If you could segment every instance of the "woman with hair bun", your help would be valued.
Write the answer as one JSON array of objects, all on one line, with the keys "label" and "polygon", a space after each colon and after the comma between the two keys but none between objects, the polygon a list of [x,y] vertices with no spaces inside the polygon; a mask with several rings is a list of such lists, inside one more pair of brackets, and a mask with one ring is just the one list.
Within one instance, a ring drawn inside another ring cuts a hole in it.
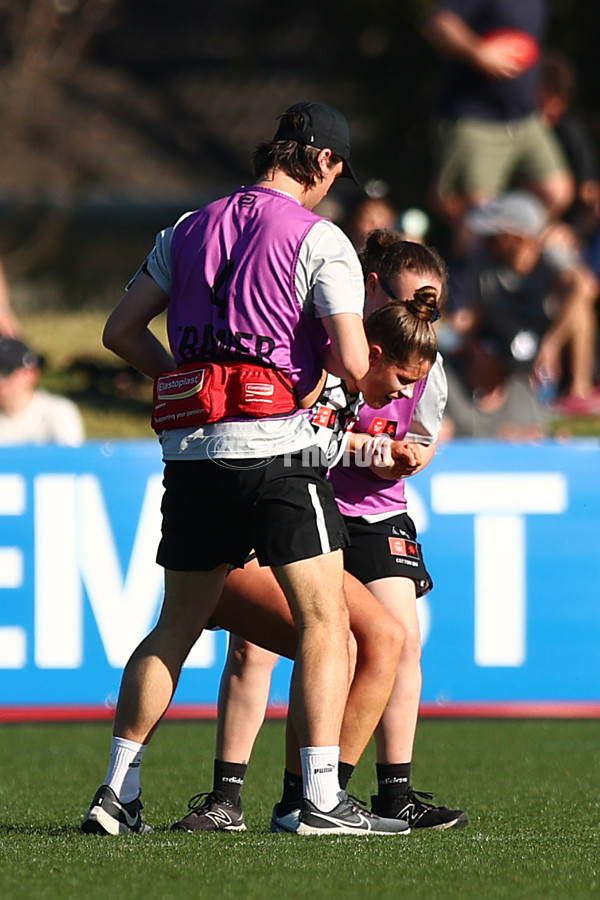
[{"label": "woman with hair bun", "polygon": [[[446,295],[446,268],[433,249],[403,240],[396,232],[376,231],[369,237],[361,257],[366,283],[366,331],[369,344],[369,372],[361,382],[345,384],[329,375],[325,389],[313,409],[313,421],[321,448],[331,435],[333,411],[357,413],[357,425],[350,433],[344,454],[338,447],[330,476],[355,546],[349,550],[346,590],[352,631],[359,649],[341,736],[340,785],[345,789],[355,766],[381,717],[376,733],[379,790],[372,807],[387,804],[386,818],[404,820],[409,827],[443,829],[468,824],[464,812],[428,804],[429,795],[412,791],[410,769],[420,694],[420,638],[415,602],[433,586],[424,564],[413,524],[406,513],[403,479],[422,470],[433,457],[446,397],[445,378],[433,325]],[[213,791],[192,797],[189,814],[173,827],[181,831],[244,830],[240,793],[254,741],[264,717],[276,652],[294,656],[295,630],[280,591],[269,571],[252,562],[229,575],[212,623],[232,632],[227,665],[221,684]],[[293,726],[289,729],[283,795],[273,811],[271,831],[296,833],[305,802]],[[377,705],[383,681],[394,687],[382,717]],[[355,402],[359,391],[371,406]]]},{"label": "woman with hair bun", "polygon": [[[405,637],[392,693],[376,732],[378,794],[372,797],[372,810],[380,816],[403,818],[414,828],[446,829],[468,824],[464,812],[430,804],[431,795],[414,791],[411,786],[411,768],[422,682],[421,661],[421,639],[416,600],[429,592],[434,584],[426,568],[414,524],[407,512],[404,479],[422,470],[434,456],[447,396],[446,380],[432,323],[439,318],[446,294],[446,266],[435,251],[425,246],[401,240],[395,233],[377,231],[370,236],[361,255],[366,284],[366,328],[370,343],[386,325],[386,319],[395,309],[402,308],[408,322],[402,333],[414,361],[425,358],[433,362],[426,375],[413,382],[412,391],[376,410],[366,405],[359,411],[356,432],[388,435],[390,440],[386,450],[394,464],[387,469],[359,466],[354,462],[331,469],[330,478],[350,536],[350,544],[345,551],[345,569],[356,577],[402,625]],[[407,466],[405,460],[408,449],[416,455],[415,464]]]}]

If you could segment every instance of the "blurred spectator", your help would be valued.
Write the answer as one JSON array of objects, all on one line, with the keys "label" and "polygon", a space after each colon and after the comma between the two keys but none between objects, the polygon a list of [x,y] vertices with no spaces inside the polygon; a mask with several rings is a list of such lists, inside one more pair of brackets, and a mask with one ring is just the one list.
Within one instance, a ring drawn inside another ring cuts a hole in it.
[{"label": "blurred spectator", "polygon": [[[573,195],[573,182],[564,153],[551,129],[544,124],[536,108],[539,71],[539,48],[544,36],[547,12],[545,0],[441,0],[424,26],[424,36],[440,53],[449,59],[442,87],[439,129],[440,152],[432,199],[435,208],[458,229],[466,208],[502,193],[518,179],[541,197],[553,215],[558,215],[570,205]],[[517,30],[516,44],[496,32],[507,29]]]},{"label": "blurred spectator", "polygon": [[464,373],[464,381],[449,365],[446,369],[448,384],[448,398],[442,430],[443,438],[447,440],[453,437],[497,438],[512,440],[534,440],[543,438],[547,433],[547,413],[531,388],[527,378],[517,372],[512,355],[497,342],[489,340],[476,343],[471,352]]},{"label": "blurred spectator", "polygon": [[480,339],[495,339],[511,355],[516,365],[539,385],[566,386],[562,365],[565,350],[569,350],[568,393],[560,402],[560,409],[565,413],[582,415],[595,413],[600,405],[600,399],[594,388],[595,344],[596,327],[594,306],[599,284],[576,254],[544,248],[542,237],[547,224],[547,215],[542,203],[534,196],[525,192],[513,191],[469,211],[464,222],[482,241],[466,262],[461,281],[452,298],[454,310],[451,321],[468,347]]},{"label": "blurred spectator", "polygon": [[595,221],[600,202],[600,187],[596,145],[585,122],[572,108],[577,91],[577,71],[565,55],[550,52],[542,59],[539,95],[539,108],[544,123],[553,130],[566,154],[575,182],[575,202],[569,213],[568,220],[580,234],[588,234]]},{"label": "blurred spectator", "polygon": [[0,262],[0,337],[14,338],[18,335],[20,330],[17,319],[11,309],[8,285],[2,264]]},{"label": "blurred spectator", "polygon": [[0,341],[0,445],[43,444],[51,443],[72,446],[82,445],[84,438],[84,429],[80,414],[75,404],[69,399],[54,395],[37,388],[41,373],[42,359],[19,340],[5,339]]},{"label": "blurred spectator", "polygon": [[342,226],[357,250],[362,250],[365,246],[368,235],[375,230],[391,230],[395,228],[398,213],[392,203],[384,197],[371,197],[367,196],[360,199],[351,209]]}]

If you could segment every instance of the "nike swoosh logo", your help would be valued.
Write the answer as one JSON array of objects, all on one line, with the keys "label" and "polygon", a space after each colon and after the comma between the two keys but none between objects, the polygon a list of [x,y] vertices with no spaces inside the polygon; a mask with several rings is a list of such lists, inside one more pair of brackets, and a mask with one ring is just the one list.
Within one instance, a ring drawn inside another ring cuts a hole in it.
[{"label": "nike swoosh logo", "polygon": [[326,814],[319,812],[319,816],[323,819],[330,822],[335,825],[342,825],[358,829],[366,827],[366,830],[371,830],[371,824],[368,818],[361,814],[358,814],[359,822],[354,822],[346,820],[342,820],[327,816]]},{"label": "nike swoosh logo", "polygon": [[128,812],[123,806],[119,804],[121,810],[124,815],[126,820],[126,824],[131,827],[137,824],[138,820],[138,815],[131,816]]}]

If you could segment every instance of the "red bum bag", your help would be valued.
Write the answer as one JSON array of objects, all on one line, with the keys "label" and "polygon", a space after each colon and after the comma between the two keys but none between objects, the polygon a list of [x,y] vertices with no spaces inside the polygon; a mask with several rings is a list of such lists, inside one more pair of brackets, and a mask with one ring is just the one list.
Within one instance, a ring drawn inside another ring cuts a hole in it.
[{"label": "red bum bag", "polygon": [[152,427],[158,433],[164,430],[179,428],[193,428],[229,417],[242,417],[261,418],[280,415],[289,415],[298,409],[293,384],[286,376],[274,369],[268,368],[256,363],[206,363],[196,362],[182,364],[175,371],[158,376],[154,381]]}]

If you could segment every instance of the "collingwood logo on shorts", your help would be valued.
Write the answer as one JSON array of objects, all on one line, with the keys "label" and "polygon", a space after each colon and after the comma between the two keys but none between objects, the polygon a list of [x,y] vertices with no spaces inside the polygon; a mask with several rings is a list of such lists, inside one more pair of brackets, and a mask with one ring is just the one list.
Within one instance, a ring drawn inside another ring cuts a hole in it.
[{"label": "collingwood logo on shorts", "polygon": [[416,560],[420,559],[417,543],[413,541],[400,538],[390,537],[388,540],[389,550],[392,555],[399,557],[403,557]]}]

